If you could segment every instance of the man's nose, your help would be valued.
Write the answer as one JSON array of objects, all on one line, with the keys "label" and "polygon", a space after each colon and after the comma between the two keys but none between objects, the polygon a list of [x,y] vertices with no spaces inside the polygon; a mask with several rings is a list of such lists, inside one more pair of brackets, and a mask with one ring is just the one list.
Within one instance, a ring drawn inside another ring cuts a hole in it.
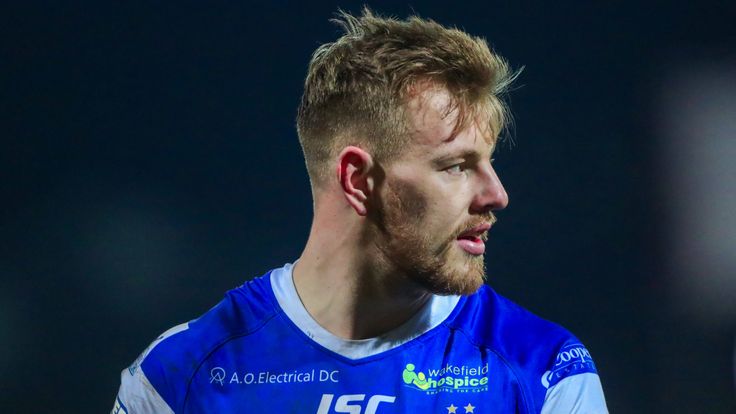
[{"label": "man's nose", "polygon": [[503,209],[507,207],[509,201],[508,196],[498,176],[492,166],[488,165],[480,175],[481,181],[479,185],[475,201],[475,208],[480,212],[484,212]]}]

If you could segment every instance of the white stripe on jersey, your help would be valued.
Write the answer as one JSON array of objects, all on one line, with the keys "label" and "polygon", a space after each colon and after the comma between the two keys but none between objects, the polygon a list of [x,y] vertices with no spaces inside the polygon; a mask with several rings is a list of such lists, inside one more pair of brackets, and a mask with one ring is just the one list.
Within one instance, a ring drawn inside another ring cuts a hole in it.
[{"label": "white stripe on jersey", "polygon": [[121,372],[121,386],[113,409],[112,414],[174,414],[174,412],[158,393],[150,383],[141,369],[137,369],[132,376],[127,368]]},{"label": "white stripe on jersey", "polygon": [[608,414],[604,396],[599,376],[593,373],[584,373],[571,376],[563,379],[548,390],[545,399],[541,414]]}]

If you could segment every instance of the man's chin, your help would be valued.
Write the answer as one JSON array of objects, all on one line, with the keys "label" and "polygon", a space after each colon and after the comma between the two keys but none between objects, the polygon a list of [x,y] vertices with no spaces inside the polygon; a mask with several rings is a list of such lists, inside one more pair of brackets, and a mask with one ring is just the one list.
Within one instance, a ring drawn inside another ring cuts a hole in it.
[{"label": "man's chin", "polygon": [[485,282],[485,267],[483,255],[472,255],[463,250],[452,241],[444,245],[444,248],[431,255],[424,254],[424,249],[408,250],[399,246],[391,251],[399,254],[393,255],[391,261],[421,289],[437,295],[470,295],[476,293]]},{"label": "man's chin", "polygon": [[425,286],[429,292],[433,293],[433,294],[442,296],[457,295],[466,296],[471,295],[477,292],[483,284],[482,281],[479,283],[473,282],[475,283],[467,283],[460,285],[459,284],[453,285],[431,286]]},{"label": "man's chin", "polygon": [[460,258],[455,259],[456,264],[449,269],[446,275],[446,279],[448,282],[448,294],[469,295],[476,293],[485,282],[485,265],[483,256],[468,255],[463,251]]},{"label": "man's chin", "polygon": [[452,269],[442,269],[434,275],[426,275],[422,277],[418,281],[425,289],[434,294],[441,295],[471,295],[477,292],[484,283],[485,279],[485,271],[482,260],[479,265],[471,262],[469,266],[459,266]]},{"label": "man's chin", "polygon": [[439,293],[437,294],[452,295],[465,295],[463,296],[471,295],[477,292],[484,283],[483,277],[476,277],[474,278],[466,277],[458,283],[448,286],[445,292]]}]

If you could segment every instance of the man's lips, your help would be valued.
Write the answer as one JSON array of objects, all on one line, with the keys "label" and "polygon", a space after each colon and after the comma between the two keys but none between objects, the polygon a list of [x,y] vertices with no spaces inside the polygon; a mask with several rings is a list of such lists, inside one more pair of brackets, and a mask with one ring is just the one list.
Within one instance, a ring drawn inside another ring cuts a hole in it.
[{"label": "man's lips", "polygon": [[460,247],[468,253],[472,255],[482,255],[485,251],[485,247],[484,238],[485,234],[491,227],[491,223],[482,223],[462,233],[457,237],[457,241]]}]

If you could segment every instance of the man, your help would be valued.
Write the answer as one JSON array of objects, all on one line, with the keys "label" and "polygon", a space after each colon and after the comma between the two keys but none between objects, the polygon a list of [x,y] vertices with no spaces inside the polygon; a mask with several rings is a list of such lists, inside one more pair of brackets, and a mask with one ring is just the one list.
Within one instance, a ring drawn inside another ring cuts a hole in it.
[{"label": "man", "polygon": [[492,151],[509,116],[499,96],[514,78],[503,59],[489,51],[485,41],[416,17],[403,21],[381,18],[365,10],[360,18],[343,13],[338,21],[346,31],[336,42],[322,45],[313,55],[296,123],[314,196],[314,221],[301,258],[229,292],[223,301],[201,317],[163,333],[122,375],[122,383],[113,413],[225,413],[238,412],[321,413],[607,413],[596,368],[586,348],[565,329],[536,317],[484,286],[484,242],[495,219],[493,211],[505,208],[509,199],[491,163]]}]

